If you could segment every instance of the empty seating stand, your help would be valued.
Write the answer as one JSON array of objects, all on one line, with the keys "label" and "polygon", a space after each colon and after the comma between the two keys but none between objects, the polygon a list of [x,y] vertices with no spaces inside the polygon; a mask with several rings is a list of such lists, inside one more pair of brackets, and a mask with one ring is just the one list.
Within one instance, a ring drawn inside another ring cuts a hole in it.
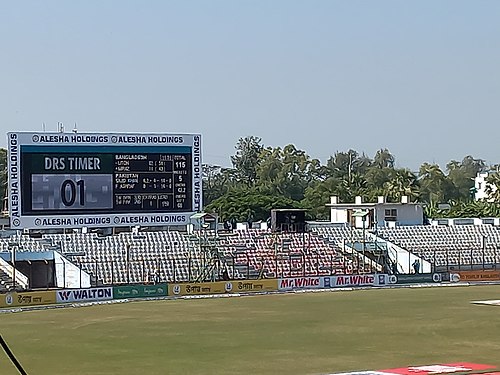
[{"label": "empty seating stand", "polygon": [[[83,270],[91,274],[96,282],[103,285],[127,283],[139,283],[157,281],[189,281],[189,275],[188,265],[196,264],[196,247],[185,233],[173,231],[134,233],[129,232],[111,236],[99,237],[94,233],[48,234],[37,240],[24,235],[10,239],[17,242],[19,251],[44,251],[55,248]],[[0,242],[0,251],[9,251],[9,241],[3,238]]]},{"label": "empty seating stand", "polygon": [[436,266],[449,269],[492,268],[500,264],[500,231],[498,227],[490,225],[459,225],[449,226],[440,225],[436,226],[412,226],[380,229],[377,235],[427,260]]},{"label": "empty seating stand", "polygon": [[[271,278],[371,272],[346,250],[344,244],[359,241],[359,232],[347,226],[317,225],[309,233],[273,233],[267,230],[254,229],[215,234],[209,231],[189,233],[176,231],[128,232],[102,238],[94,233],[46,234],[38,239],[23,235],[0,239],[0,252],[11,251],[12,242],[16,244],[18,251],[43,251],[56,249],[83,270],[91,274],[96,284],[106,285],[127,283],[201,281],[206,277],[205,270],[217,262],[219,270],[225,270],[225,276],[232,279],[255,278]],[[468,269],[477,266],[488,268],[500,264],[500,229],[490,225],[459,225],[455,226],[412,226],[380,229],[377,235],[429,261],[439,267]],[[8,287],[8,280],[0,275],[0,289]]]},{"label": "empty seating stand", "polygon": [[345,274],[349,269],[352,273],[352,265],[350,261],[342,252],[336,241],[331,240],[328,236],[315,231],[308,233],[273,233],[268,230],[252,229],[234,231],[231,236],[226,236],[220,247],[226,258],[233,259],[233,263],[239,268],[241,274],[247,277],[254,275],[271,278],[278,277],[310,276],[315,275],[329,275],[338,273]]}]

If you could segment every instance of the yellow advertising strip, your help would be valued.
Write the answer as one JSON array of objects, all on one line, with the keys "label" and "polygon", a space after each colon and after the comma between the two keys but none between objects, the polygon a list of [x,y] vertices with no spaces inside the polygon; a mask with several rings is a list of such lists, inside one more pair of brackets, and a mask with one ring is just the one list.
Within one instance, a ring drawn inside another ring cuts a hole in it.
[{"label": "yellow advertising strip", "polygon": [[233,286],[233,292],[241,293],[246,292],[257,292],[274,291],[278,291],[278,279],[265,279],[263,280],[248,280],[234,281],[232,282]]},{"label": "yellow advertising strip", "polygon": [[35,291],[31,292],[11,293],[4,294],[0,294],[0,308],[31,306],[43,305],[56,303],[56,295],[55,291]]},{"label": "yellow advertising strip", "polygon": [[489,271],[490,270],[486,270],[484,271],[459,271],[458,273],[460,277],[460,281],[499,281],[500,279],[500,271],[493,270]]},{"label": "yellow advertising strip", "polygon": [[245,293],[257,292],[276,291],[278,288],[278,281],[274,279],[267,279],[263,280],[247,280],[229,281],[205,283],[168,284],[168,296],[180,296],[199,295],[218,294]]}]

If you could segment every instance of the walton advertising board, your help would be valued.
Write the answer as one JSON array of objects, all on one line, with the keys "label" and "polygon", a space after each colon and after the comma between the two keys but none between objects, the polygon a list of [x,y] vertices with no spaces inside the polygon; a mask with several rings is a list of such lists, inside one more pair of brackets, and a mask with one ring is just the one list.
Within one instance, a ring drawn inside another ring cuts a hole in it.
[{"label": "walton advertising board", "polygon": [[187,224],[191,215],[201,210],[202,204],[201,136],[197,134],[137,134],[21,133],[10,132],[8,136],[8,167],[9,209],[12,229],[133,226],[137,225],[156,226]]},{"label": "walton advertising board", "polygon": [[113,299],[113,287],[99,287],[101,288],[77,289],[72,289],[58,290],[56,293],[56,297],[57,303],[83,302],[108,300]]}]

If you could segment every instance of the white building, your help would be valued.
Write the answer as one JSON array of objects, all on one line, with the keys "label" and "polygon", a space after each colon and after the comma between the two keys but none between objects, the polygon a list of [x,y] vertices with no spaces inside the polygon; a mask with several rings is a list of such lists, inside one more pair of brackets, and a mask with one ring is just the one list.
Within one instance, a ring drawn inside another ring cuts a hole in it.
[{"label": "white building", "polygon": [[383,196],[378,197],[377,203],[366,203],[362,201],[362,197],[357,196],[354,203],[340,203],[337,196],[331,196],[331,202],[326,206],[330,207],[331,217],[331,223],[347,223],[354,227],[359,228],[389,227],[415,225],[423,225],[424,219],[423,209],[420,203],[411,203],[407,196],[403,196],[400,203],[388,203]]},{"label": "white building", "polygon": [[481,200],[488,199],[488,195],[486,191],[487,186],[491,186],[493,193],[496,189],[497,188],[495,186],[491,185],[486,181],[490,173],[486,172],[481,172],[483,173],[478,173],[474,180],[475,180],[474,186],[475,196],[475,200]]}]

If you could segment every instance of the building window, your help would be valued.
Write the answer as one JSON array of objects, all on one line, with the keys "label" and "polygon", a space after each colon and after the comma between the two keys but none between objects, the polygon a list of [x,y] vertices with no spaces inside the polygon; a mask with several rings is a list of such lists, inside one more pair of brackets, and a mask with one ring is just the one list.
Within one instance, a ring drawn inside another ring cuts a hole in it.
[{"label": "building window", "polygon": [[480,182],[478,182],[478,190],[481,190],[482,183]]},{"label": "building window", "polygon": [[396,221],[397,219],[397,209],[385,209],[385,221]]}]

